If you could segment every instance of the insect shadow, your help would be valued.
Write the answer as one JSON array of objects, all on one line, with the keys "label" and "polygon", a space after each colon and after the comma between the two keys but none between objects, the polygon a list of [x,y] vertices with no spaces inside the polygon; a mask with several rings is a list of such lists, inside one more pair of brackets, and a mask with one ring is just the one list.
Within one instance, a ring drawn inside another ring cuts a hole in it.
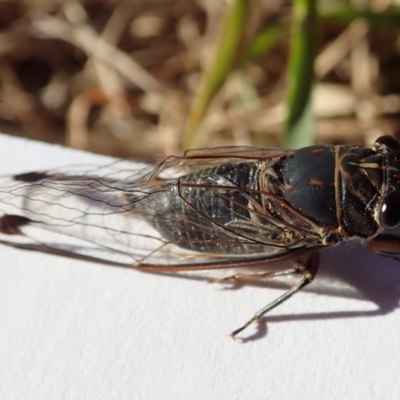
[{"label": "insect shadow", "polygon": [[[376,309],[353,311],[342,310],[316,313],[288,314],[283,315],[269,314],[257,321],[255,332],[240,338],[241,342],[248,342],[260,339],[266,336],[268,332],[268,324],[283,322],[326,320],[347,318],[376,317],[385,315],[395,310],[399,306],[400,284],[400,263],[388,257],[383,257],[374,253],[361,243],[354,241],[341,244],[333,248],[321,251],[321,264],[316,277],[312,284],[306,287],[303,291],[315,294],[366,301],[376,305]],[[235,281],[222,286],[222,290],[237,290],[244,286],[266,287],[276,289],[288,289],[296,278],[292,278],[283,280],[249,281],[243,280]],[[188,279],[205,280],[204,275],[194,275],[188,276],[172,274],[167,275]],[[273,268],[273,264],[268,264],[268,268]],[[295,301],[296,297],[289,302]]]},{"label": "insect shadow", "polygon": [[[383,316],[395,310],[399,306],[400,284],[400,263],[393,259],[377,255],[360,243],[354,242],[342,244],[334,248],[321,251],[321,264],[317,276],[311,285],[304,289],[305,292],[336,297],[354,299],[362,301],[367,301],[376,305],[376,309],[372,310],[347,311],[343,310],[315,313],[311,313],[276,315],[267,315],[260,320],[254,333],[242,338],[241,342],[249,342],[267,336],[268,324],[293,321],[322,320]],[[255,285],[279,288],[287,288],[285,284],[271,282]]]},{"label": "insect shadow", "polygon": [[[266,336],[268,332],[268,324],[294,321],[323,320],[364,317],[375,317],[387,314],[395,310],[399,306],[400,270],[400,262],[390,258],[379,256],[358,242],[347,242],[321,252],[321,261],[317,276],[311,285],[307,286],[303,291],[321,295],[367,301],[376,305],[376,310],[343,311],[312,313],[273,315],[269,314],[258,321],[254,333],[240,338],[241,342],[248,342],[260,339]],[[40,245],[20,245],[1,240],[0,243],[25,250],[44,252],[120,268],[136,269],[125,264],[100,260],[96,258],[79,255],[72,252],[58,250]],[[237,290],[244,286],[249,286],[279,289],[288,289],[294,282],[295,278],[281,280],[252,281],[242,280],[227,283],[220,287],[224,290]],[[189,274],[183,273],[162,273],[147,272],[145,273],[191,280],[205,281],[209,277],[202,272]],[[274,264],[279,267],[279,263],[268,264],[268,269],[274,269]],[[221,276],[229,275],[228,271],[219,271]],[[297,296],[289,301],[294,301]],[[144,272],[134,271],[138,273]]]}]

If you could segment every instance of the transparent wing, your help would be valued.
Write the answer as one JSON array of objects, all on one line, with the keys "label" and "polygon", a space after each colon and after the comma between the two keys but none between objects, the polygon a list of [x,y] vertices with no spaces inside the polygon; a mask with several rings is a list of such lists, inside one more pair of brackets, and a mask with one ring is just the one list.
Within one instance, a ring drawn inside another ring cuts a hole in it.
[{"label": "transparent wing", "polygon": [[259,170],[268,170],[283,155],[282,150],[268,150],[249,148],[224,148],[211,151],[199,150],[188,152],[182,157],[170,157],[158,164],[146,165],[121,161],[99,167],[76,166],[69,169],[29,173],[0,178],[0,210],[5,217],[0,222],[0,230],[7,236],[2,240],[28,246],[35,244],[69,253],[136,266],[156,266],[160,269],[208,268],[229,266],[287,257],[320,246],[323,233],[320,228],[288,206],[269,185],[260,185]]}]

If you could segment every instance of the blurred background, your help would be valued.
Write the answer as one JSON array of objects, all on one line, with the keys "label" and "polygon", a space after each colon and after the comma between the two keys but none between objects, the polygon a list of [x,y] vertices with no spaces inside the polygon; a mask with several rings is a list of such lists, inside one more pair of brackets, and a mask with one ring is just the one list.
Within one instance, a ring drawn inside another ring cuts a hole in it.
[{"label": "blurred background", "polygon": [[400,2],[392,0],[292,0],[140,0],[68,1],[54,0],[0,1],[0,132],[121,157],[149,158],[178,153],[187,148],[242,145],[299,147],[313,143],[370,143],[383,133],[400,137]]}]

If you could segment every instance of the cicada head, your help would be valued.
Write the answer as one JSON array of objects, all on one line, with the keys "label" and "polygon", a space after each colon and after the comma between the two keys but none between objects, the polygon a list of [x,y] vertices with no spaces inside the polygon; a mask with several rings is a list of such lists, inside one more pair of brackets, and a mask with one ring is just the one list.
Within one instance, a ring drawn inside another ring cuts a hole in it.
[{"label": "cicada head", "polygon": [[400,224],[400,142],[392,136],[385,135],[378,138],[376,141],[374,146],[378,152],[383,155],[384,163],[383,167],[384,181],[381,203],[379,208],[377,211],[377,218],[379,219],[379,223],[383,229],[396,229]]},{"label": "cicada head", "polygon": [[340,181],[339,197],[341,201],[340,223],[345,229],[348,236],[355,236],[368,239],[387,229],[396,229],[400,224],[400,143],[392,136],[381,136],[371,147],[349,146],[342,146],[340,150],[339,183]]}]

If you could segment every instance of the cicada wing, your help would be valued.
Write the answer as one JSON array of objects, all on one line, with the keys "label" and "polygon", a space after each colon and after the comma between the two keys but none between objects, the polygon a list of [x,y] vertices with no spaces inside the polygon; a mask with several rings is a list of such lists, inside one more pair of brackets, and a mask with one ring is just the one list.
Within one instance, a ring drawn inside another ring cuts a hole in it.
[{"label": "cicada wing", "polygon": [[[166,246],[161,235],[144,220],[134,216],[130,209],[132,202],[139,202],[148,196],[141,183],[152,169],[135,173],[130,170],[130,181],[115,178],[116,172],[101,169],[99,175],[89,175],[86,168],[80,176],[78,170],[70,171],[71,175],[53,171],[49,173],[30,173],[2,179],[0,186],[0,210],[4,215],[26,217],[25,224],[18,223],[17,231],[26,236],[19,239],[17,234],[11,239],[14,243],[20,239],[22,244],[30,237],[30,243],[79,254],[132,264],[138,263],[150,254],[154,253],[153,260],[158,259],[157,250]],[[129,199],[124,195],[127,191],[133,195],[135,200]],[[5,235],[10,234],[4,228]],[[8,221],[16,221],[14,217]]]},{"label": "cicada wing", "polygon": [[[192,152],[190,158],[171,157],[160,163],[139,168],[128,162],[117,162],[101,167],[84,168],[80,167],[67,170],[24,174],[0,180],[0,210],[6,215],[21,215],[27,220],[16,230],[42,246],[81,255],[138,266],[149,265],[167,269],[208,266],[220,267],[254,261],[281,258],[322,245],[314,224],[286,206],[279,198],[270,193],[244,188],[213,172],[208,163],[209,159],[220,160],[223,166],[228,159],[230,167],[249,160],[238,157],[245,154],[260,155],[256,149],[236,149],[236,153],[231,150],[210,155],[208,159],[202,157],[200,153]],[[275,151],[261,150],[270,154],[263,159],[276,155]],[[202,173],[197,173],[200,164]]]},{"label": "cicada wing", "polygon": [[265,148],[246,146],[228,146],[224,147],[219,147],[211,149],[201,149],[187,150],[182,158],[188,160],[203,160],[210,161],[217,158],[221,162],[226,162],[226,160],[239,160],[244,161],[255,160],[259,161],[285,154],[290,153],[290,150],[283,150],[279,148]]},{"label": "cicada wing", "polygon": [[[164,168],[168,170],[176,170],[178,169],[186,174],[196,172],[200,170],[207,169],[215,165],[232,164],[239,164],[245,162],[257,162],[264,161],[290,154],[290,151],[279,149],[248,147],[236,147],[222,147],[210,149],[199,149],[186,151],[182,157],[170,157],[165,160]],[[173,166],[177,164],[178,168]]]}]

